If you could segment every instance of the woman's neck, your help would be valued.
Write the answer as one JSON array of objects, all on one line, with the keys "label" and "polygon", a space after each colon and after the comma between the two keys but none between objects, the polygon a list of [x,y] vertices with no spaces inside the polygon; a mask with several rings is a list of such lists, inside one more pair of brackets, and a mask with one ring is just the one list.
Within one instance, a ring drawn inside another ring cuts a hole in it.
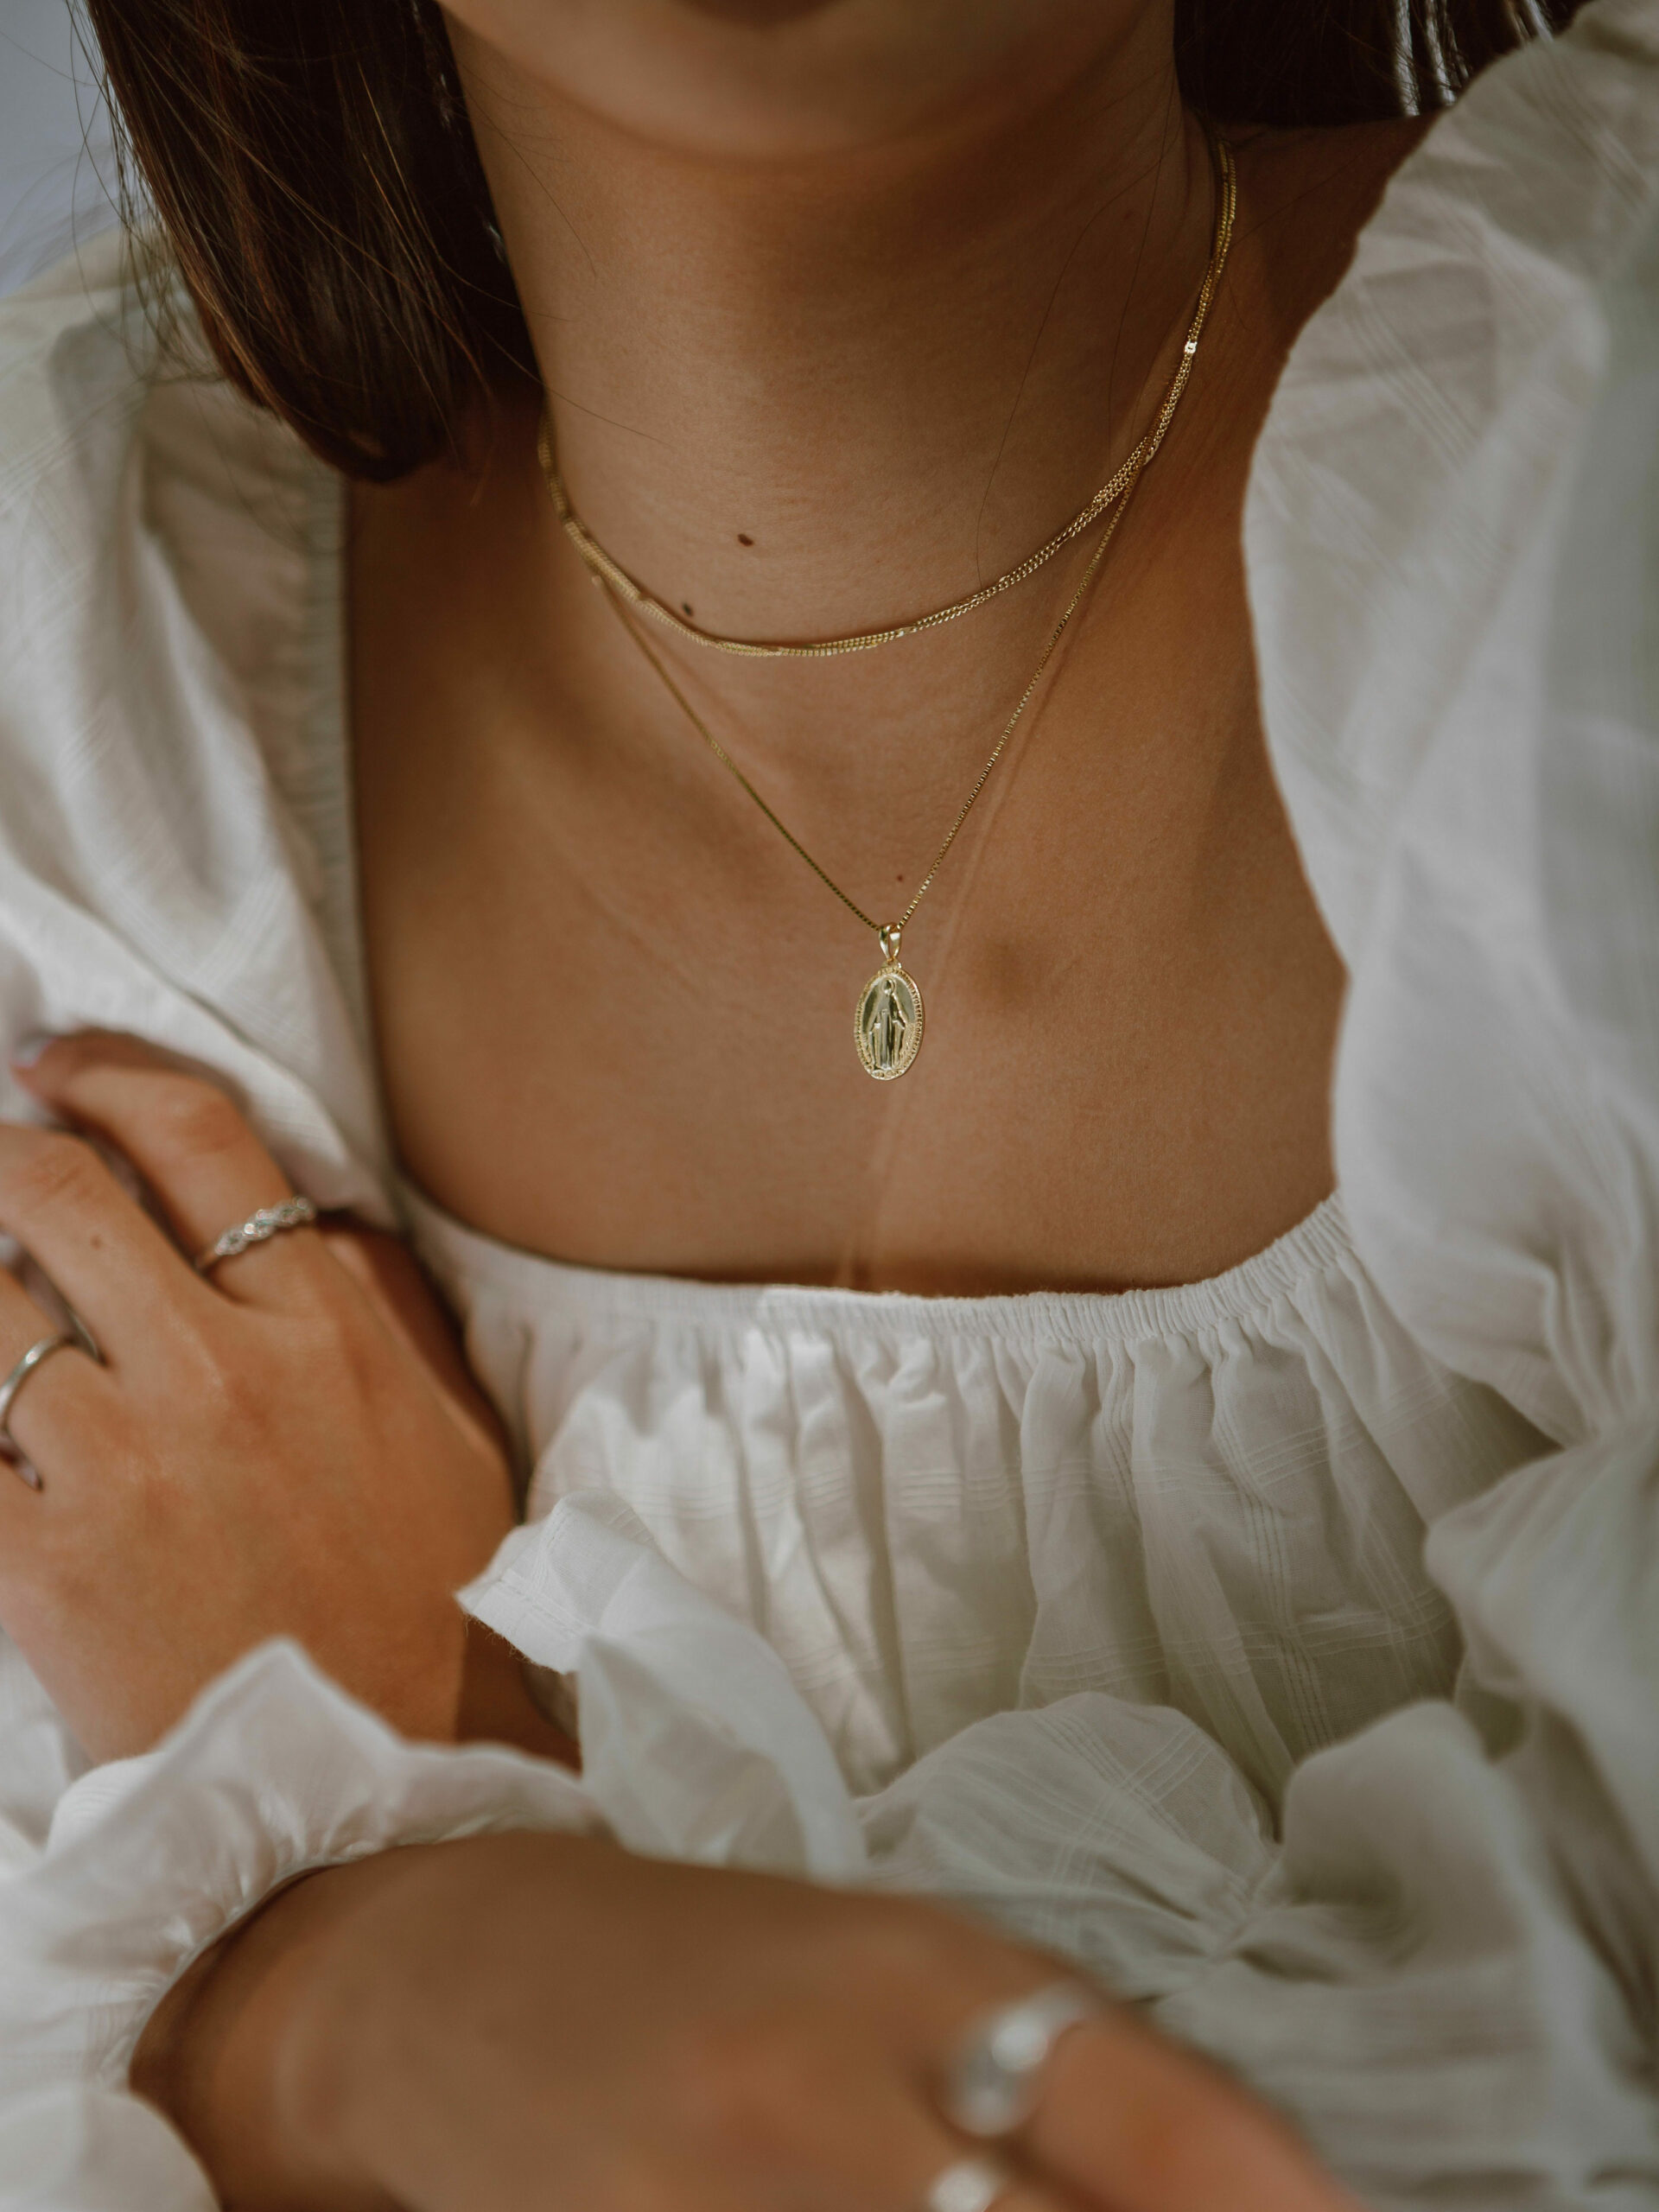
[{"label": "woman's neck", "polygon": [[929,135],[798,162],[720,161],[650,144],[515,73],[462,33],[456,40],[499,220],[550,392],[563,468],[583,516],[624,565],[704,627],[754,636],[806,638],[893,622],[969,589],[1018,560],[1073,512],[1133,442],[1204,267],[1214,200],[1203,137],[1179,105],[1158,10],[1142,11],[1123,41],[1062,85],[1010,86],[998,113],[959,117]]}]

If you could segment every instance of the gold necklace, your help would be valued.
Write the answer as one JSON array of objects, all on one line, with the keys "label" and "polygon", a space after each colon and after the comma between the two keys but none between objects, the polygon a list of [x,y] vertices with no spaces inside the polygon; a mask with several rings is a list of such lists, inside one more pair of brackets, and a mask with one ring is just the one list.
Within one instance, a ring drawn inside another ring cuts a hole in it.
[{"label": "gold necklace", "polygon": [[1226,259],[1236,213],[1236,190],[1234,160],[1227,142],[1205,124],[1217,180],[1217,206],[1211,255],[1179,361],[1152,426],[1121,466],[1070,522],[1030,556],[987,585],[953,602],[896,626],[825,639],[794,643],[743,640],[699,629],[658,599],[607,552],[575,510],[556,463],[550,411],[543,410],[538,430],[537,454],[543,476],[560,523],[590,573],[632,607],[689,642],[728,654],[754,658],[822,658],[868,651],[954,621],[1027,580],[1122,500],[1160,448],[1179,405]]},{"label": "gold necklace", "polygon": [[[1071,622],[1101,567],[1143,472],[1161,444],[1187,379],[1201,327],[1225,266],[1236,208],[1235,174],[1230,148],[1212,133],[1219,188],[1214,243],[1181,360],[1154,427],[1123,465],[1129,474],[1111,502],[1110,518],[1080,581],[1048,637],[1034,670],[916,892],[896,923],[878,924],[832,879],[770,806],[696,711],[632,617],[657,606],[607,561],[595,562],[583,553],[592,582],[602,591],[622,627],[705,743],[783,838],[849,912],[877,937],[883,963],[861,992],[855,1011],[854,1039],[861,1064],[876,1081],[896,1080],[913,1065],[922,1041],[925,1010],[920,987],[899,960],[902,931],[912,919],[1013,734]],[[871,633],[862,639],[828,641],[816,647],[752,646],[689,630],[664,609],[660,611],[669,626],[703,643],[763,658],[855,651],[947,620],[1006,586],[1017,574],[1012,571],[983,594],[899,632]],[[1038,563],[1078,531],[1076,524],[1032,561]],[[550,466],[543,418],[543,466]]]},{"label": "gold necklace", "polygon": [[1080,582],[1049,636],[1036,668],[909,905],[896,922],[879,925],[832,879],[768,804],[702,718],[632,619],[620,597],[601,575],[594,577],[626,632],[709,748],[785,841],[857,919],[877,935],[883,964],[861,991],[855,1014],[855,1044],[861,1063],[875,1080],[892,1080],[906,1073],[913,1064],[922,1040],[925,1011],[920,987],[899,961],[900,939],[1021,718],[1072,616],[1094,579],[1129,502],[1121,500]]}]

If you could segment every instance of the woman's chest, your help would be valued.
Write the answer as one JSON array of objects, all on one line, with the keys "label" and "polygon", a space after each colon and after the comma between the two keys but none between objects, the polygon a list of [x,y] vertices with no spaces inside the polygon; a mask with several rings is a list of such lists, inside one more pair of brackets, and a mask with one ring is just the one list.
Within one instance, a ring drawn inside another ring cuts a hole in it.
[{"label": "woman's chest", "polygon": [[[509,1242],[588,1264],[718,1279],[814,1281],[958,1293],[1179,1281],[1212,1274],[1266,1244],[1329,1191],[1326,1089],[1341,976],[1305,887],[1254,718],[1252,665],[1236,563],[1185,583],[1172,606],[1155,557],[1102,605],[995,770],[903,937],[902,963],[920,989],[922,1044],[898,1080],[873,1082],[856,1051],[855,1011],[882,957],[874,941],[684,724],[640,721],[637,701],[572,697],[539,718],[510,687],[478,695],[454,671],[511,658],[484,615],[439,644],[404,621],[397,654],[359,645],[356,696],[364,913],[384,1082],[404,1166],[452,1211]],[[950,753],[948,771],[893,776],[873,743],[868,772],[772,791],[810,853],[874,920],[902,913],[976,770],[976,743],[942,702],[937,729],[912,715],[906,741]]]}]

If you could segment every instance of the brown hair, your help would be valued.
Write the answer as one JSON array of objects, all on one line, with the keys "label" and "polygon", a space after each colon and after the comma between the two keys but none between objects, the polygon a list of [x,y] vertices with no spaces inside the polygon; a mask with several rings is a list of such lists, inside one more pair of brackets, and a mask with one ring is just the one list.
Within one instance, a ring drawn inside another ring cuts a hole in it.
[{"label": "brown hair", "polygon": [[[505,371],[536,372],[435,0],[86,0],[131,162],[165,230],[213,353],[233,384],[287,420],[317,453],[348,474],[386,481],[455,448],[461,423],[484,387]],[[1574,0],[1176,0],[1178,69],[1185,97],[1217,119],[1271,124],[1328,124],[1395,116],[1446,102],[1494,56],[1567,19]]]}]

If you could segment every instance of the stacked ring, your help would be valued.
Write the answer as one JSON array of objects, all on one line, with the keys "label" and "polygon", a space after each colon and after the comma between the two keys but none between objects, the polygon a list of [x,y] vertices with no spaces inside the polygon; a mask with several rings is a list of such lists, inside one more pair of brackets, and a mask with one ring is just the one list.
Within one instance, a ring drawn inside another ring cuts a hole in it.
[{"label": "stacked ring", "polygon": [[55,1332],[39,1339],[29,1347],[0,1385],[0,1452],[29,1486],[38,1491],[42,1487],[41,1478],[12,1437],[9,1424],[13,1404],[25,1382],[52,1354],[61,1350],[81,1348],[77,1336],[67,1332]]},{"label": "stacked ring", "polygon": [[[970,2024],[946,2068],[939,2101],[944,2117],[963,2133],[986,2141],[1016,2134],[1035,2109],[1045,2069],[1061,2037],[1071,2027],[1099,2017],[1106,2008],[1103,1995],[1081,1981],[1067,1979],[1044,1986],[1021,1999],[994,2008]],[[1014,2170],[998,2158],[977,2152],[956,2159],[938,2174],[923,2199],[918,2212],[988,2212],[1015,2183]]]},{"label": "stacked ring", "polygon": [[1063,1980],[1041,1987],[1029,1996],[988,2012],[969,2030],[947,2071],[942,2102],[946,2117],[964,2133],[984,2139],[1005,2139],[1023,2125],[1035,2107],[1042,2074],[1061,2036],[1072,2027],[1100,2016],[1105,2007],[1101,1994],[1078,1980]]},{"label": "stacked ring", "polygon": [[283,1233],[314,1224],[317,1218],[317,1208],[308,1198],[294,1194],[273,1206],[258,1208],[245,1219],[232,1225],[195,1257],[194,1266],[204,1275],[221,1262],[238,1255],[251,1247]]},{"label": "stacked ring", "polygon": [[1002,2161],[979,2153],[956,2160],[936,2177],[923,2200],[921,2212],[988,2212],[1013,2184],[1014,2176]]},{"label": "stacked ring", "polygon": [[[97,1361],[100,1357],[97,1344],[79,1319],[70,1314],[70,1328],[51,1332],[30,1344],[0,1384],[0,1454],[26,1484],[37,1491],[43,1487],[41,1476],[22,1451],[10,1429],[10,1417],[18,1394],[35,1370],[54,1353],[66,1349],[79,1349]],[[273,1206],[259,1208],[226,1230],[194,1261],[196,1269],[206,1275],[215,1265],[281,1233],[315,1224],[318,1209],[308,1198],[294,1194]]]}]

